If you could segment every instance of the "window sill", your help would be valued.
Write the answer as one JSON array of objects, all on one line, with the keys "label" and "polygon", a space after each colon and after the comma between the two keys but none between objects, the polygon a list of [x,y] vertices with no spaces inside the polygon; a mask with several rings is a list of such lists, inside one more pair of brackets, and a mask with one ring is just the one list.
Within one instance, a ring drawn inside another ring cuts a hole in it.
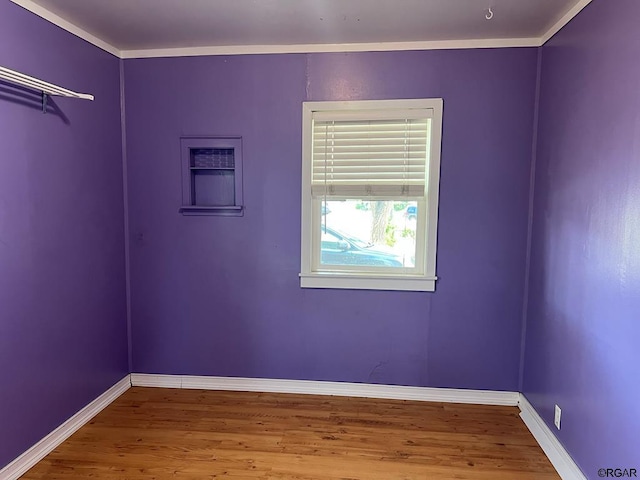
[{"label": "window sill", "polygon": [[243,216],[244,212],[244,206],[182,206],[178,211],[184,215],[189,216],[215,215],[220,216]]},{"label": "window sill", "polygon": [[415,277],[407,276],[360,275],[348,274],[326,273],[300,273],[300,284],[301,288],[357,289],[372,290],[413,291],[424,291],[431,292],[435,291],[435,284],[437,277],[429,277],[419,276]]}]

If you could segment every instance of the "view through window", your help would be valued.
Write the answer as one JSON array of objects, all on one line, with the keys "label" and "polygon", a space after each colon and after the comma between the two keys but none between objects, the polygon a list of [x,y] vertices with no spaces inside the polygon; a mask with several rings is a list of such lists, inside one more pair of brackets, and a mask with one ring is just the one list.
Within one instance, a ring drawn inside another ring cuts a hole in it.
[{"label": "view through window", "polygon": [[320,265],[341,266],[404,267],[415,268],[416,245],[417,201],[373,200],[324,201],[321,208],[322,219]]}]

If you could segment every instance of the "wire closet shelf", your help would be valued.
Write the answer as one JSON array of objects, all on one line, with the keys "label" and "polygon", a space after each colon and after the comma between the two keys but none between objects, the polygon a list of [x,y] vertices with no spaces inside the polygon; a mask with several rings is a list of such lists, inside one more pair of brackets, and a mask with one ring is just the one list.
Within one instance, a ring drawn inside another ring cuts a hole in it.
[{"label": "wire closet shelf", "polygon": [[22,73],[0,66],[0,80],[32,89],[40,92],[42,97],[42,103],[43,113],[46,113],[47,105],[47,100],[49,95],[89,100],[94,101],[94,96],[89,94],[79,93]]}]

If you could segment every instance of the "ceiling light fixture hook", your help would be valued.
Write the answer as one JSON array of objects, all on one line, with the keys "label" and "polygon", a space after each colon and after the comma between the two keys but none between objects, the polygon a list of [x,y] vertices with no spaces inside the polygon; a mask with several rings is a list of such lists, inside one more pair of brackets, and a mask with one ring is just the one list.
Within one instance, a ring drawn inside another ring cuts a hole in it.
[{"label": "ceiling light fixture hook", "polygon": [[489,7],[485,16],[485,17],[487,20],[491,20],[493,18],[494,14],[491,7]]}]

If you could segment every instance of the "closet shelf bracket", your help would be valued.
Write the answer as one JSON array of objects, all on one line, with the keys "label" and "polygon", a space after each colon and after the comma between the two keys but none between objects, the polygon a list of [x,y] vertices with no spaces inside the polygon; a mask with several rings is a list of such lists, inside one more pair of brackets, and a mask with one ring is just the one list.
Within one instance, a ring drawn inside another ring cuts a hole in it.
[{"label": "closet shelf bracket", "polygon": [[47,110],[48,98],[50,95],[89,100],[94,101],[94,96],[89,94],[79,93],[59,86],[4,67],[0,67],[0,80],[32,89],[40,92],[42,100],[42,110],[45,114]]}]

